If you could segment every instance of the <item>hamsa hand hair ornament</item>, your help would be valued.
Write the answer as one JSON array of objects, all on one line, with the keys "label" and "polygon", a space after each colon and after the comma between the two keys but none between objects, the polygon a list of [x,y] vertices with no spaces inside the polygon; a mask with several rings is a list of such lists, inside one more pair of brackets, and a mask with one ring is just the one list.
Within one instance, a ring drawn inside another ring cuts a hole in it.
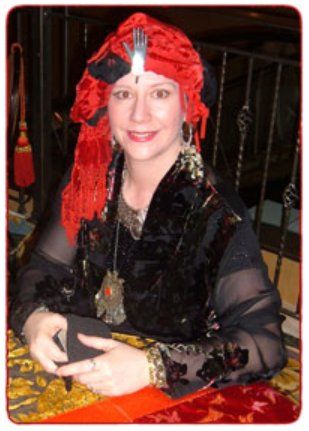
[{"label": "hamsa hand hair ornament", "polygon": [[133,50],[130,49],[129,45],[125,42],[122,43],[127,53],[131,60],[131,71],[136,77],[136,83],[138,82],[139,76],[144,73],[144,69],[146,58],[148,37],[141,28],[133,28]]}]

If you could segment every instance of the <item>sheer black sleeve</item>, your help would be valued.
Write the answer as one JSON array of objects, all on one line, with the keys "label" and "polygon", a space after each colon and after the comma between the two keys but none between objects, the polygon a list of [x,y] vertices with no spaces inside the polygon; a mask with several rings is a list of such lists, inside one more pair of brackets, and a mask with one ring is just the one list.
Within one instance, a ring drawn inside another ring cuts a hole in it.
[{"label": "sheer black sleeve", "polygon": [[51,216],[45,227],[39,240],[32,253],[29,263],[19,271],[17,277],[16,296],[12,303],[9,315],[10,326],[18,336],[21,334],[23,326],[27,318],[34,310],[40,306],[45,305],[44,292],[44,282],[47,276],[54,284],[56,280],[67,279],[72,278],[72,266],[76,253],[76,247],[69,244],[65,231],[60,222],[61,193],[69,179],[70,171],[64,177],[58,190],[52,209]]},{"label": "sheer black sleeve", "polygon": [[191,344],[168,344],[158,343],[166,371],[167,386],[164,390],[173,397],[178,397],[197,389],[211,385],[219,387],[235,383],[245,383],[260,379],[270,378],[283,367],[286,361],[286,357],[281,329],[280,298],[278,293],[269,280],[266,267],[262,260],[258,244],[248,219],[244,219],[240,224],[236,233],[231,240],[221,262],[215,287],[211,298],[207,324],[208,330],[204,337]]}]

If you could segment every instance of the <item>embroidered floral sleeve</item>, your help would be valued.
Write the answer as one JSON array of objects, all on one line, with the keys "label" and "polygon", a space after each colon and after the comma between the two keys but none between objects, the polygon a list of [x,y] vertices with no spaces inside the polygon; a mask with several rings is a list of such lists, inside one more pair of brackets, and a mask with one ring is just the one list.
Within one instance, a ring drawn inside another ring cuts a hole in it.
[{"label": "embroidered floral sleeve", "polygon": [[213,345],[210,343],[197,342],[193,344],[183,344],[177,343],[169,344],[157,343],[157,347],[161,353],[166,372],[166,387],[162,389],[174,397],[181,396],[195,389],[212,385],[217,381],[220,381],[232,371],[242,368],[248,362],[248,350],[242,349],[234,343],[228,343],[222,344],[219,340],[213,341]]}]

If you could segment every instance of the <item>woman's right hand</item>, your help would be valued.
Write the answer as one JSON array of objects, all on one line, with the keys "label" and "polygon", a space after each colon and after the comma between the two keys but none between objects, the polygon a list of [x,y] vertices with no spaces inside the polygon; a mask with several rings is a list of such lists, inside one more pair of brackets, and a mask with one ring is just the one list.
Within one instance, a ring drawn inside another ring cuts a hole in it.
[{"label": "woman's right hand", "polygon": [[38,360],[44,369],[45,370],[50,373],[55,373],[58,367],[54,362],[64,362],[68,361],[67,354],[59,349],[52,337],[61,329],[65,331],[67,330],[67,319],[58,313],[48,312],[36,312],[34,311],[27,319],[24,325],[23,330],[24,334],[29,346],[30,355],[33,359]]}]

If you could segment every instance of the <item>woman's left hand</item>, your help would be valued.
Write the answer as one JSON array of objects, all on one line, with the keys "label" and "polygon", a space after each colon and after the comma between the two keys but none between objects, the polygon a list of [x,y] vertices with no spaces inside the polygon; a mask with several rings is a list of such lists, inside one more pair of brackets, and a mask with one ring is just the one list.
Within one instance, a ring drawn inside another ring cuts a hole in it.
[{"label": "woman's left hand", "polygon": [[148,385],[149,383],[149,377],[148,364],[145,351],[130,346],[124,343],[111,339],[102,338],[78,334],[78,337],[83,344],[104,351],[104,353],[94,358],[94,360],[89,359],[72,363],[58,368],[56,374],[60,376],[71,376],[79,382],[86,385],[90,390],[101,395],[116,396],[132,393]]}]

